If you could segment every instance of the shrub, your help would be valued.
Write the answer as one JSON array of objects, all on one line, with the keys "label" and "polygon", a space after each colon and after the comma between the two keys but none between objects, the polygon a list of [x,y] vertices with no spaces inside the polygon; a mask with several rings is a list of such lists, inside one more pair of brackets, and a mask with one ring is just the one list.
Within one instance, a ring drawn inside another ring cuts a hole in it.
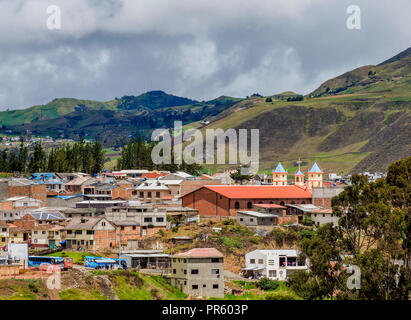
[{"label": "shrub", "polygon": [[302,238],[307,238],[311,239],[315,234],[315,231],[311,230],[304,230],[300,231],[300,236],[301,234]]},{"label": "shrub", "polygon": [[223,224],[226,225],[234,225],[234,220],[230,219],[227,219],[223,221]]},{"label": "shrub", "polygon": [[172,229],[172,232],[176,233],[177,231],[178,233],[178,226],[174,226]]},{"label": "shrub", "polygon": [[282,246],[284,241],[284,232],[282,230],[278,229],[274,229],[270,232],[270,236],[273,237],[274,240],[278,246]]},{"label": "shrub", "polygon": [[303,225],[308,226],[312,226],[313,224],[312,218],[307,216],[304,216],[302,223]]},{"label": "shrub", "polygon": [[272,98],[270,97],[268,97],[268,99],[267,97],[265,101],[268,103],[268,102],[272,102]]},{"label": "shrub", "polygon": [[269,279],[270,278],[264,277],[258,281],[256,285],[261,289],[265,291],[270,291],[275,290],[278,288],[279,284],[277,281]]},{"label": "shrub", "polygon": [[36,285],[36,281],[32,279],[30,280],[29,281],[29,287],[32,292],[37,293],[38,291],[38,289]]},{"label": "shrub", "polygon": [[237,238],[222,237],[221,239],[223,244],[227,247],[230,248],[240,248],[242,247],[242,243],[241,239]]}]

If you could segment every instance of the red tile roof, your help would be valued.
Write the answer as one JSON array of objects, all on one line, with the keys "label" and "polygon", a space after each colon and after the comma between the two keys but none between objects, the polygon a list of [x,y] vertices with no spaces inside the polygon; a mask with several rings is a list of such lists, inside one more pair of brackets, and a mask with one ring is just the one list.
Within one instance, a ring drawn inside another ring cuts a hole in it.
[{"label": "red tile roof", "polygon": [[159,173],[153,172],[151,173],[145,173],[141,176],[142,178],[151,179],[155,179],[159,177],[165,176],[168,174],[166,173]]},{"label": "red tile roof", "polygon": [[291,185],[289,186],[263,186],[259,185],[255,186],[243,185],[244,186],[236,185],[216,185],[212,186],[206,186],[204,187],[222,195],[228,198],[235,199],[275,199],[306,198],[312,198],[311,192],[305,190],[299,187]]},{"label": "red tile roof", "polygon": [[214,248],[195,248],[185,252],[176,254],[173,256],[180,257],[184,257],[193,258],[200,257],[204,258],[209,257],[224,257],[223,254],[216,249]]}]

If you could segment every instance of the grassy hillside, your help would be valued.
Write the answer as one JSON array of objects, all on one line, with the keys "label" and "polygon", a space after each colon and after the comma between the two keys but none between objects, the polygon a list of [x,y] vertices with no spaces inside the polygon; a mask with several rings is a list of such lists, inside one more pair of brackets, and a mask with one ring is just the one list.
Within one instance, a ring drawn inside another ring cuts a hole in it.
[{"label": "grassy hillside", "polygon": [[[127,96],[104,102],[69,99],[57,99],[44,106],[37,106],[23,110],[0,112],[0,133],[24,134],[29,131],[34,135],[62,136],[77,139],[81,136],[88,138],[98,137],[106,147],[121,146],[131,137],[141,136],[148,139],[154,128],[172,128],[175,120],[182,120],[186,130],[192,128],[211,129],[260,129],[260,170],[269,172],[278,160],[291,170],[295,170],[295,164],[300,156],[304,162],[303,170],[307,171],[314,160],[327,172],[347,173],[367,170],[383,172],[392,161],[411,155],[411,48],[378,65],[361,67],[329,80],[305,97],[290,91],[268,97],[253,95],[245,100],[224,96],[205,102],[201,102],[167,94],[161,91],[153,91],[137,96]],[[221,169],[221,166],[214,166],[212,170]],[[211,122],[204,126],[204,120]]]},{"label": "grassy hillside", "polygon": [[262,172],[268,172],[281,160],[291,174],[296,168],[295,164],[299,157],[304,161],[303,170],[307,171],[315,160],[327,172],[357,172],[366,170],[377,171],[386,170],[390,162],[411,155],[411,51],[409,49],[379,66],[368,66],[359,68],[326,82],[302,101],[285,101],[279,97],[268,103],[265,98],[254,97],[240,102],[216,117],[212,123],[202,129],[213,128],[260,129],[260,168]]}]

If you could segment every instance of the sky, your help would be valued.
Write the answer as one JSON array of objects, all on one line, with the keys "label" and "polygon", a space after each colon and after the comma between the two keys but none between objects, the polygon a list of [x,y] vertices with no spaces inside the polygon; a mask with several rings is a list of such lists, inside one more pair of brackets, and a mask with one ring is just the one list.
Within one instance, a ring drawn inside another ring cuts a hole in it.
[{"label": "sky", "polygon": [[[125,95],[137,95],[150,90],[162,90],[172,94],[199,100],[210,100],[223,95],[242,97],[256,93],[271,95],[288,90],[303,94],[311,92],[328,79],[360,66],[380,63],[411,46],[411,0],[247,0],[0,0],[0,110],[23,108],[47,103],[56,98],[68,97],[106,101]],[[346,9],[353,4],[361,8],[361,29],[350,30],[345,23],[350,15]],[[61,15],[61,29],[49,29],[47,21],[54,17],[55,11],[46,12],[50,5],[59,6]]]}]

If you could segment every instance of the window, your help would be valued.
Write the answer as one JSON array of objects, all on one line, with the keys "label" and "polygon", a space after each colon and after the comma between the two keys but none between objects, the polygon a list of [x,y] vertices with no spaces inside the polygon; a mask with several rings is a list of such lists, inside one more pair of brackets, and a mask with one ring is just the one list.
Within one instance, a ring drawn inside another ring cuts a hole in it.
[{"label": "window", "polygon": [[152,193],[150,192],[148,192],[147,195],[148,198],[151,198],[152,197]]},{"label": "window", "polygon": [[106,226],[106,223],[103,221],[101,224],[101,226]]},{"label": "window", "polygon": [[67,234],[72,234],[72,230],[67,230]]},{"label": "window", "polygon": [[255,220],[252,218],[250,218],[250,221],[253,222]]},{"label": "window", "polygon": [[173,269],[173,274],[176,274],[176,269]]},{"label": "window", "polygon": [[191,269],[191,274],[199,274],[199,270],[197,269]]},{"label": "window", "polygon": [[252,203],[250,200],[247,204],[247,208],[250,209],[252,208]]},{"label": "window", "polygon": [[185,268],[184,270],[184,274],[186,275],[187,274],[187,270]]},{"label": "window", "polygon": [[240,218],[240,221],[243,221],[243,218]]},{"label": "window", "polygon": [[76,229],[75,234],[82,234],[82,230],[77,230]]},{"label": "window", "polygon": [[301,204],[306,204],[305,201],[302,201]]},{"label": "window", "polygon": [[211,274],[216,274],[216,275],[220,274],[220,270],[218,269],[211,269]]},{"label": "window", "polygon": [[235,209],[239,209],[240,208],[240,204],[237,200],[235,203]]},{"label": "window", "polygon": [[258,264],[263,264],[264,262],[264,260],[262,259],[258,259]]},{"label": "window", "polygon": [[144,222],[148,223],[152,222],[152,217],[145,217],[144,220]]},{"label": "window", "polygon": [[88,235],[93,235],[94,234],[94,230],[87,230],[86,233]]},{"label": "window", "polygon": [[198,288],[198,285],[192,285],[192,289],[195,290],[199,289]]},{"label": "window", "polygon": [[140,192],[140,198],[144,198],[144,192]]},{"label": "window", "polygon": [[38,234],[38,231],[34,231],[34,234]]},{"label": "window", "polygon": [[250,264],[255,264],[255,259],[250,259]]},{"label": "window", "polygon": [[160,192],[156,192],[156,198],[160,198]]},{"label": "window", "polygon": [[276,276],[276,270],[269,270],[269,277],[271,278],[275,278]]},{"label": "window", "polygon": [[206,284],[203,284],[203,288],[206,288]]},{"label": "window", "polygon": [[281,201],[280,204],[282,206],[284,206],[284,201]]},{"label": "window", "polygon": [[156,222],[164,222],[164,218],[162,217],[157,217],[156,220]]},{"label": "window", "polygon": [[45,233],[46,235],[46,231],[42,231],[43,236]]},{"label": "window", "polygon": [[136,226],[132,226],[132,230],[136,230]]},{"label": "window", "polygon": [[121,228],[122,232],[124,230],[124,226],[121,226],[120,230]]},{"label": "window", "polygon": [[93,245],[93,240],[90,240],[90,245]]},{"label": "window", "polygon": [[213,284],[213,289],[218,289],[219,287],[219,285],[217,284]]},{"label": "window", "polygon": [[212,258],[211,261],[212,263],[216,263],[220,262],[220,259],[218,258]]}]

